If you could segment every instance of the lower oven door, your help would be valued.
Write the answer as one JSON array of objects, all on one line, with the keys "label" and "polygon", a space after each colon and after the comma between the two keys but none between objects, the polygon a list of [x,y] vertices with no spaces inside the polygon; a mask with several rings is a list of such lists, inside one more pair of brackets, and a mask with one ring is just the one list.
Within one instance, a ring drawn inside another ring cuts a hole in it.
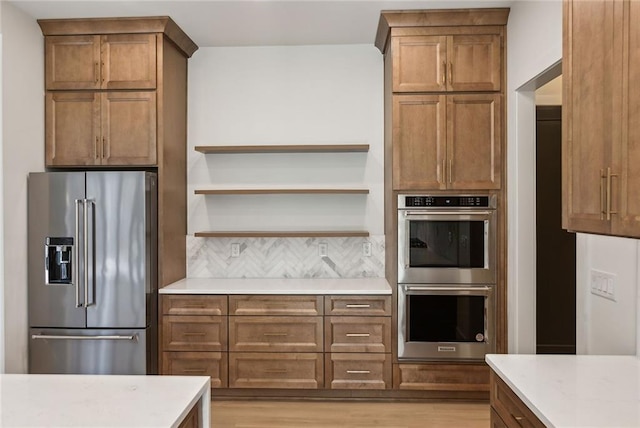
[{"label": "lower oven door", "polygon": [[483,360],[486,353],[495,353],[495,318],[494,287],[489,285],[470,286],[399,284],[398,293],[398,359],[403,360]]}]

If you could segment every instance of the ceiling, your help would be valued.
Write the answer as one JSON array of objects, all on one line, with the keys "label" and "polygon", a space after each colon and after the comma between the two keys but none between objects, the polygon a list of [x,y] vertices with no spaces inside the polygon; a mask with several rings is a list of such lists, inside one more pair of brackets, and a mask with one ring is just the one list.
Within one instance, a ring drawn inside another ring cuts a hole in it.
[{"label": "ceiling", "polygon": [[233,46],[296,45],[332,44],[373,44],[381,10],[470,8],[477,7],[508,7],[514,1],[474,0],[463,1],[451,0],[414,0],[410,1],[398,0],[377,1],[361,0],[342,1],[338,0],[233,0],[195,0],[152,1],[148,0],[127,1],[119,0],[80,0],[70,1],[48,0],[3,0],[14,5],[36,19],[61,18],[149,16],[168,15],[201,47]]}]

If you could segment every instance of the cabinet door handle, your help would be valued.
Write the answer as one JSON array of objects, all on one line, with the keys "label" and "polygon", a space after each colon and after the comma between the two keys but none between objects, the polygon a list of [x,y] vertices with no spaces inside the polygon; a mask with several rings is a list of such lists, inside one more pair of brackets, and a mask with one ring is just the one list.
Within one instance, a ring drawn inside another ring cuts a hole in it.
[{"label": "cabinet door handle", "polygon": [[347,370],[346,373],[349,374],[369,374],[372,373],[368,370]]},{"label": "cabinet door handle", "polygon": [[444,86],[446,85],[446,69],[447,71],[446,61],[443,61],[442,64],[442,68],[441,72],[442,74],[441,81],[441,85]]},{"label": "cabinet door handle", "polygon": [[346,337],[370,337],[370,333],[346,333]]},{"label": "cabinet door handle", "polygon": [[94,77],[95,83],[98,83],[100,79],[100,73],[99,66],[99,62],[95,62],[94,65]]},{"label": "cabinet door handle", "polygon": [[207,371],[204,369],[184,369],[183,372],[186,373],[204,373]]},{"label": "cabinet door handle", "polygon": [[605,188],[606,176],[604,172],[604,169],[600,169],[600,220],[604,220],[606,211],[606,192]]},{"label": "cabinet door handle", "polygon": [[204,309],[205,307],[204,305],[200,304],[187,304],[183,305],[183,308],[188,309]]},{"label": "cabinet door handle", "polygon": [[440,177],[441,182],[446,182],[446,159],[443,159],[442,162],[441,179]]},{"label": "cabinet door handle", "polygon": [[105,80],[104,73],[104,62],[102,62],[101,65],[101,72],[102,82],[103,84]]},{"label": "cabinet door handle", "polygon": [[96,136],[95,147],[94,154],[94,158],[97,159],[98,159],[99,155],[98,155],[100,151],[99,146],[99,138],[100,137]]},{"label": "cabinet door handle", "polygon": [[369,304],[346,304],[346,308],[369,308],[372,306]]},{"label": "cabinet door handle", "polygon": [[449,86],[453,84],[453,79],[452,77],[453,73],[452,68],[453,70],[453,66],[451,62],[449,62],[448,75]]},{"label": "cabinet door handle", "polygon": [[448,177],[448,181],[451,185],[452,181],[452,174],[453,164],[453,160],[451,157],[449,160]]},{"label": "cabinet door handle", "polygon": [[106,139],[104,136],[102,139],[102,151],[101,156],[104,160],[105,157],[105,153]]},{"label": "cabinet door handle", "polygon": [[610,166],[607,168],[606,183],[606,219],[611,220],[611,214],[617,214],[617,211],[612,211],[612,177],[618,177],[618,174],[612,174]]},{"label": "cabinet door handle", "polygon": [[264,372],[266,373],[279,374],[283,374],[289,372],[285,369],[265,369]]},{"label": "cabinet door handle", "polygon": [[203,332],[186,332],[182,335],[190,337],[199,336],[197,337],[205,336],[205,333]]},{"label": "cabinet door handle", "polygon": [[278,332],[274,333],[264,333],[263,335],[266,337],[284,337],[288,336],[288,334],[283,332],[281,333],[277,333]]}]

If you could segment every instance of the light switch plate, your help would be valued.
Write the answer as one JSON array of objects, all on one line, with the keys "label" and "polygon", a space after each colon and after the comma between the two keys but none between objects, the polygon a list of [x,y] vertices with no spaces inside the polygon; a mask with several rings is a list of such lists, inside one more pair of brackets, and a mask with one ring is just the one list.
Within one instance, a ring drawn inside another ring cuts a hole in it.
[{"label": "light switch plate", "polygon": [[591,269],[591,277],[590,279],[591,293],[598,296],[614,301],[616,301],[615,295],[616,283],[616,275],[611,273],[593,269]]}]

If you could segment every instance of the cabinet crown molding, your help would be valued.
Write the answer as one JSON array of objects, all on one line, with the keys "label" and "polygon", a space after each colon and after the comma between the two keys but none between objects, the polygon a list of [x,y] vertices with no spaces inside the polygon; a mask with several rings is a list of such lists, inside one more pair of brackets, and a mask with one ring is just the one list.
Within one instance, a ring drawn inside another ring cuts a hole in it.
[{"label": "cabinet crown molding", "polygon": [[149,33],[162,33],[170,40],[189,58],[198,48],[197,44],[168,16],[157,16],[153,17],[129,17],[95,18],[51,19],[41,19],[37,20],[44,36],[71,35],[95,35]]},{"label": "cabinet crown molding", "polygon": [[457,9],[411,10],[386,10],[381,11],[380,17],[375,40],[375,46],[384,54],[387,48],[390,30],[394,27],[424,27],[457,26],[489,26],[506,25],[510,9],[508,8],[486,8],[482,9]]}]

